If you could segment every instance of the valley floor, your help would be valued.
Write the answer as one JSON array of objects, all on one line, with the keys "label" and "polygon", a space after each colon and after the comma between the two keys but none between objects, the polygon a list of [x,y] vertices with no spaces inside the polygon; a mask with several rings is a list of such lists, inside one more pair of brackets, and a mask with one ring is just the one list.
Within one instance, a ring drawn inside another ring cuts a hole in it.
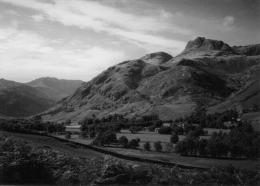
[{"label": "valley floor", "polygon": [[[106,147],[105,150],[113,151],[120,154],[127,155],[134,157],[145,158],[154,160],[158,160],[168,162],[177,163],[189,166],[203,167],[222,166],[226,166],[231,164],[235,167],[239,168],[243,168],[251,170],[260,170],[260,160],[233,160],[215,159],[205,158],[191,157],[187,157],[181,156],[175,153],[170,153],[150,152],[142,150],[119,148]],[[15,133],[6,132],[0,131],[0,136],[5,136],[12,137],[16,139],[26,140],[27,141],[34,146],[39,147],[49,147],[59,151],[70,156],[75,157],[85,158],[92,157],[100,157],[105,155],[90,149],[82,148],[76,148],[67,143],[62,142],[49,137],[35,135]],[[88,144],[88,141],[77,139],[79,140],[71,139],[79,143]]]}]

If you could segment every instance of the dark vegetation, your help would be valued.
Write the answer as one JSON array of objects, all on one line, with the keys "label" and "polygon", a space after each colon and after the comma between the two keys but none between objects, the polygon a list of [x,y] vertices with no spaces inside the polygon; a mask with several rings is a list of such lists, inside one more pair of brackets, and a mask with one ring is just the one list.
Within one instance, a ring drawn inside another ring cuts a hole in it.
[{"label": "dark vegetation", "polygon": [[81,183],[89,183],[93,181],[100,174],[103,163],[103,159],[101,158],[82,159],[66,156],[63,154],[50,148],[40,147],[34,148],[24,141],[19,140],[15,140],[11,138],[5,136],[0,138],[0,184],[41,184],[74,185],[78,185]]},{"label": "dark vegetation", "polygon": [[18,119],[4,120],[0,120],[0,130],[8,131],[12,132],[31,133],[29,132],[39,131],[48,133],[63,132],[64,132],[65,128],[64,124],[60,124],[49,122],[42,122],[40,116],[39,118],[38,116],[31,119]]},{"label": "dark vegetation", "polygon": [[218,132],[220,133],[215,133],[208,139],[200,139],[199,135],[193,131],[189,132],[185,139],[179,142],[176,147],[176,151],[184,155],[195,155],[213,157],[218,157],[249,158],[253,159],[259,157],[260,149],[260,139],[259,135],[255,132],[250,124],[241,122],[238,127],[231,129],[230,133],[226,133]]},{"label": "dark vegetation", "polygon": [[124,161],[120,161],[116,159],[108,157],[104,158],[99,157],[87,158],[89,159],[71,157],[63,154],[50,148],[40,147],[32,147],[29,143],[20,140],[18,141],[5,136],[0,138],[0,184],[30,184],[34,185],[38,184],[59,185],[87,185],[100,184],[104,185],[113,184],[153,185],[213,185],[257,185],[259,182],[259,175],[253,171],[237,169],[231,166],[223,168],[214,168],[207,170],[190,170],[174,167],[165,167],[157,165],[141,164],[132,163]]}]

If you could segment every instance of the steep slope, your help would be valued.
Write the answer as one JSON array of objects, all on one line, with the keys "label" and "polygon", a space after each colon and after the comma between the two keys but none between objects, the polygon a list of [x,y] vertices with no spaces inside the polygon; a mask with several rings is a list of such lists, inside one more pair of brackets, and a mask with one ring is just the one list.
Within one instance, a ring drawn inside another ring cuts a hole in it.
[{"label": "steep slope", "polygon": [[211,107],[207,110],[211,113],[216,112],[223,112],[223,111],[228,109],[235,108],[239,111],[246,110],[252,110],[255,105],[256,105],[260,106],[260,63],[258,63],[258,64],[251,67],[242,73],[236,75],[233,79],[241,84],[242,84],[237,92],[235,92],[226,99],[225,101]]},{"label": "steep slope", "polygon": [[9,81],[4,79],[0,79],[0,115],[5,116],[18,117],[22,117],[29,116],[34,114],[39,113],[53,106],[54,102],[48,99],[46,95],[39,91],[29,86],[19,83],[13,81]]},{"label": "steep slope", "polygon": [[83,82],[84,81],[76,80],[68,80],[53,78],[47,77],[43,77],[45,78],[40,78],[27,83],[27,85],[28,85],[35,88],[41,92],[42,92],[48,96],[48,98],[54,101],[58,101],[74,93],[76,89],[80,87]]},{"label": "steep slope", "polygon": [[239,54],[234,49],[224,42],[199,37],[188,43],[184,51],[179,55],[173,58],[168,54],[161,52],[149,54],[139,59],[127,61],[123,62],[108,69],[90,81],[84,84],[71,96],[65,99],[49,111],[45,113],[44,117],[46,120],[59,121],[70,119],[77,121],[81,120],[85,117],[93,117],[91,116],[101,117],[117,113],[130,118],[151,114],[158,114],[161,119],[173,119],[191,114],[196,105],[202,101],[206,102],[207,106],[211,108],[225,102],[242,90],[257,78],[250,73],[254,68],[256,75],[260,71],[254,67],[259,65],[260,57],[256,55]]},{"label": "steep slope", "polygon": [[255,44],[257,45],[240,46],[236,46],[232,47],[234,51],[238,54],[245,55],[249,56],[260,55],[260,44]]}]

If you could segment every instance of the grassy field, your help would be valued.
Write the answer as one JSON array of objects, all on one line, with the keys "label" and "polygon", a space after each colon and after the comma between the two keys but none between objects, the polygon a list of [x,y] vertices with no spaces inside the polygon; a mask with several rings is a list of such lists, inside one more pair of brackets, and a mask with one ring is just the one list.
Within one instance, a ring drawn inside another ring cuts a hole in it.
[{"label": "grassy field", "polygon": [[190,157],[180,156],[180,155],[173,152],[172,153],[156,152],[151,152],[137,149],[133,149],[117,148],[107,147],[106,149],[114,151],[118,153],[144,158],[146,158],[164,161],[183,164],[184,165],[196,166],[200,167],[225,166],[232,164],[234,167],[246,169],[251,170],[260,170],[260,161],[258,160],[234,160],[216,159],[206,158]]},{"label": "grassy field", "polygon": [[0,131],[0,136],[7,136],[15,139],[22,140],[29,142],[29,144],[35,147],[39,147],[52,148],[61,152],[67,155],[74,157],[86,158],[97,157],[103,157],[104,155],[95,151],[89,149],[77,148],[74,147],[69,145],[69,144],[64,143],[49,137],[35,135],[27,134],[13,133],[2,131]]},{"label": "grassy field", "polygon": [[[152,159],[184,164],[185,165],[190,165],[203,167],[222,166],[226,166],[231,164],[236,167],[240,168],[244,168],[254,170],[252,169],[260,170],[260,160],[226,160],[205,158],[191,157],[185,157],[180,155],[173,152],[169,153],[162,152],[146,151],[139,149],[130,149],[120,148],[106,147],[107,150],[111,150],[122,154]],[[42,136],[26,134],[13,133],[0,131],[0,136],[7,136],[16,139],[24,140],[28,142],[33,146],[37,147],[41,147],[52,148],[70,156],[83,158],[100,157],[104,157],[104,154],[88,149],[80,148],[76,148],[71,146],[67,143],[61,142],[52,138]],[[124,136],[135,138],[139,136],[141,140],[141,136],[143,140],[139,145],[142,146],[144,140],[149,140],[153,137],[152,141],[160,140],[166,144],[168,139],[169,139],[170,135],[162,135],[151,133],[143,133],[131,134],[122,132],[116,135],[126,135]],[[80,139],[73,135],[72,141],[76,141],[82,143],[88,144],[90,142],[84,139]],[[150,145],[153,146],[153,144]]]},{"label": "grassy field", "polygon": [[[171,135],[162,134],[154,133],[156,132],[141,131],[137,133],[132,133],[128,130],[121,130],[121,132],[119,133],[117,133],[117,138],[124,136],[128,138],[128,140],[132,140],[133,139],[139,138],[141,142],[154,142],[159,141],[163,143],[170,143],[170,139]],[[186,137],[183,135],[179,135],[179,140],[182,140]],[[201,136],[201,138],[209,138],[209,136]],[[216,130],[218,130],[217,128]]]}]

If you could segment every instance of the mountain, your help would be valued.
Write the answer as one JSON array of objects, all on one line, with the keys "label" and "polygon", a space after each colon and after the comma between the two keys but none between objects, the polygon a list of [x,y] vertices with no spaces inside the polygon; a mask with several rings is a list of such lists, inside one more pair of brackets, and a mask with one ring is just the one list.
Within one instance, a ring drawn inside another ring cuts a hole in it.
[{"label": "mountain", "polygon": [[46,95],[39,91],[35,89],[34,88],[21,83],[16,82],[3,79],[0,79],[0,116],[3,117],[24,117],[39,113],[49,108],[54,105],[54,102],[46,97]]},{"label": "mountain", "polygon": [[35,88],[41,92],[42,92],[50,99],[54,101],[58,101],[74,93],[76,89],[80,87],[83,82],[84,81],[76,80],[70,80],[60,79],[48,77],[42,77],[44,78],[40,78],[27,83],[27,85]]},{"label": "mountain", "polygon": [[1,101],[0,110],[0,118],[11,117],[25,117],[40,113],[55,105],[54,104],[58,101],[70,95],[81,85],[83,81],[75,80],[64,80],[55,78],[51,78],[40,78],[32,81],[28,83],[20,83],[3,79],[0,79],[0,103]]},{"label": "mountain", "polygon": [[75,93],[58,103],[56,106],[44,113],[44,119],[54,121],[62,121],[69,119],[79,121],[87,117],[103,117],[112,114],[121,114],[129,118],[137,118],[145,115],[158,114],[161,119],[174,119],[191,114],[196,107],[201,104],[206,104],[208,112],[219,112],[227,109],[234,108],[248,109],[252,107],[252,104],[259,103],[259,78],[260,66],[259,45],[254,45],[233,47],[223,42],[202,37],[198,37],[188,43],[183,52],[174,57],[164,52],[152,53],[138,59],[134,60],[125,61],[109,68],[87,83],[83,83],[81,87],[77,89]]}]

